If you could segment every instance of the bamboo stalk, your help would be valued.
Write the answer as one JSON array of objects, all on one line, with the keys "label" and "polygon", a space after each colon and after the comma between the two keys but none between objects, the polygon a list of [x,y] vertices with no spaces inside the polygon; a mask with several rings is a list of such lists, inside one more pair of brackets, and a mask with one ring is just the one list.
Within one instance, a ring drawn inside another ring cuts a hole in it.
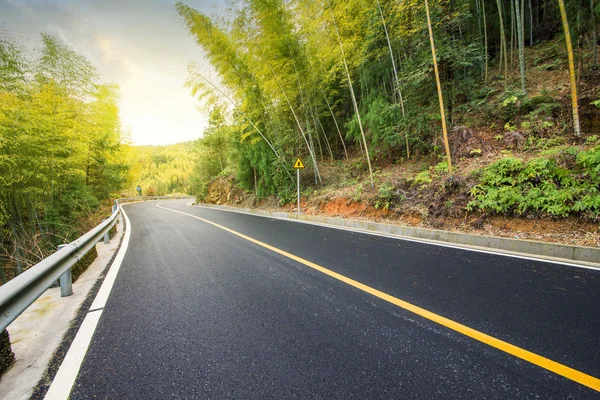
[{"label": "bamboo stalk", "polygon": [[510,65],[512,70],[514,60],[515,40],[515,16],[514,3],[512,0],[508,0],[510,1],[511,11],[510,9],[511,17],[511,35],[510,42],[511,40],[510,47]]},{"label": "bamboo stalk", "polygon": [[574,132],[576,137],[580,137],[580,125],[578,107],[577,90],[575,74],[574,60],[569,25],[563,0],[558,0],[563,26],[568,56],[569,69],[572,103],[572,108],[574,127]]},{"label": "bamboo stalk", "polygon": [[508,63],[508,54],[507,50],[506,37],[504,27],[503,18],[503,14],[501,5],[500,0],[496,0],[499,16],[500,27],[501,41],[501,53],[503,49],[504,59],[504,88],[506,91],[507,87]]},{"label": "bamboo stalk", "polygon": [[514,0],[517,28],[518,51],[519,59],[519,65],[521,85],[521,90],[526,94],[525,68],[524,45],[524,30],[522,14],[523,8],[524,0]]},{"label": "bamboo stalk", "polygon": [[432,55],[436,80],[442,123],[443,137],[447,160],[448,166],[448,171],[451,176],[452,174],[452,165],[449,144],[447,135],[447,131],[443,98],[442,91],[437,62],[434,39],[432,27],[431,22],[428,0],[425,0],[425,4],[427,19],[428,28],[431,46]]},{"label": "bamboo stalk", "polygon": [[592,32],[593,54],[593,67],[595,68],[597,65],[597,40],[598,42],[597,33],[597,29],[596,16],[594,10],[594,0],[590,0],[590,6],[592,22]]},{"label": "bamboo stalk", "polygon": [[533,18],[532,5],[532,1],[530,0],[528,0],[529,9],[530,23],[530,47],[533,46]]},{"label": "bamboo stalk", "polygon": [[484,80],[484,84],[488,83],[487,82],[488,72],[488,49],[487,28],[486,18],[485,5],[485,0],[482,0],[482,4],[483,24],[484,36],[484,40],[485,52],[484,50],[485,58],[485,67]]},{"label": "bamboo stalk", "polygon": [[597,65],[597,43],[598,39],[597,36],[597,30],[596,17],[594,11],[594,1],[590,0],[590,6],[592,22],[592,31],[593,53],[593,67],[595,68]]}]

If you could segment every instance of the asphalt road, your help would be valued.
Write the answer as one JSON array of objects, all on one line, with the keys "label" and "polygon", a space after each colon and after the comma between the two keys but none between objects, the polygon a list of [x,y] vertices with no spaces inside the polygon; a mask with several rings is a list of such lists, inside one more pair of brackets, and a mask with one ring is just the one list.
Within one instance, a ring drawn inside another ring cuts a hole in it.
[{"label": "asphalt road", "polygon": [[136,203],[125,207],[133,229],[128,250],[71,394],[71,399],[475,399],[600,399],[599,392],[408,311],[232,233],[195,218],[161,208],[157,204],[209,220],[427,310],[594,377],[600,377],[600,271],[468,251],[243,214],[186,206],[185,201]]}]

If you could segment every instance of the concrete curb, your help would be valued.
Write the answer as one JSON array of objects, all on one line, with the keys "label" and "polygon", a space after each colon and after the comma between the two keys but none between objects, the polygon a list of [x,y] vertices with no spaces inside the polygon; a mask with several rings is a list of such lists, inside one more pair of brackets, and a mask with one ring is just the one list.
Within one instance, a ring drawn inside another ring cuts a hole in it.
[{"label": "concrete curb", "polygon": [[363,230],[400,236],[405,237],[452,244],[491,249],[503,252],[524,254],[541,258],[568,260],[578,262],[589,263],[596,267],[600,267],[600,248],[557,244],[537,241],[471,234],[432,229],[388,224],[356,220],[343,218],[270,211],[229,206],[206,204],[198,204],[199,206],[247,213],[256,215],[311,222],[329,225]]}]

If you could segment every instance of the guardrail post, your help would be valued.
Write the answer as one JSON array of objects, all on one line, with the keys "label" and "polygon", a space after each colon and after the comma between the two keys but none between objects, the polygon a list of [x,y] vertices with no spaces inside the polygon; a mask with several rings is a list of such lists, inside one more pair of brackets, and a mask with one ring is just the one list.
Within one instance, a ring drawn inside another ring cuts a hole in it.
[{"label": "guardrail post", "polygon": [[104,234],[104,244],[110,244],[110,237],[109,232],[108,232]]},{"label": "guardrail post", "polygon": [[59,279],[61,297],[67,297],[73,294],[72,285],[72,276],[71,269],[68,269]]},{"label": "guardrail post", "polygon": [[[61,296],[62,297],[67,297],[73,294],[72,285],[72,275],[70,267],[67,271],[60,276],[59,281]],[[59,250],[67,245],[65,244],[57,246]]]}]

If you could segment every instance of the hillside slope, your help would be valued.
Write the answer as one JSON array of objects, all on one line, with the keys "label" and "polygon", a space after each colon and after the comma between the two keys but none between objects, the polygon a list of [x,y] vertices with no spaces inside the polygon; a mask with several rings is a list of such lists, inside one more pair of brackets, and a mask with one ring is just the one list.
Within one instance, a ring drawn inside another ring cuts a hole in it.
[{"label": "hillside slope", "polygon": [[[529,95],[524,96],[517,89],[504,91],[501,77],[493,74],[491,83],[480,90],[482,94],[460,105],[454,112],[454,123],[449,138],[455,168],[453,177],[448,176],[441,143],[435,142],[436,151],[428,155],[413,155],[410,159],[390,157],[383,153],[376,153],[373,159],[375,186],[371,187],[366,164],[360,152],[351,153],[348,161],[322,159],[320,169],[323,185],[315,184],[314,176],[308,168],[301,175],[303,211],[310,214],[323,214],[443,229],[593,246],[600,246],[600,108],[592,103],[600,96],[600,76],[598,70],[590,70],[582,77],[580,85],[580,107],[583,136],[576,139],[571,132],[570,96],[566,63],[561,41],[555,40],[528,49],[527,63]],[[272,209],[294,210],[295,195],[293,191],[261,199],[251,192],[238,188],[234,177],[223,174],[208,186],[208,194],[198,200],[216,204],[229,204]],[[517,82],[519,76],[510,76],[510,81]]]}]

